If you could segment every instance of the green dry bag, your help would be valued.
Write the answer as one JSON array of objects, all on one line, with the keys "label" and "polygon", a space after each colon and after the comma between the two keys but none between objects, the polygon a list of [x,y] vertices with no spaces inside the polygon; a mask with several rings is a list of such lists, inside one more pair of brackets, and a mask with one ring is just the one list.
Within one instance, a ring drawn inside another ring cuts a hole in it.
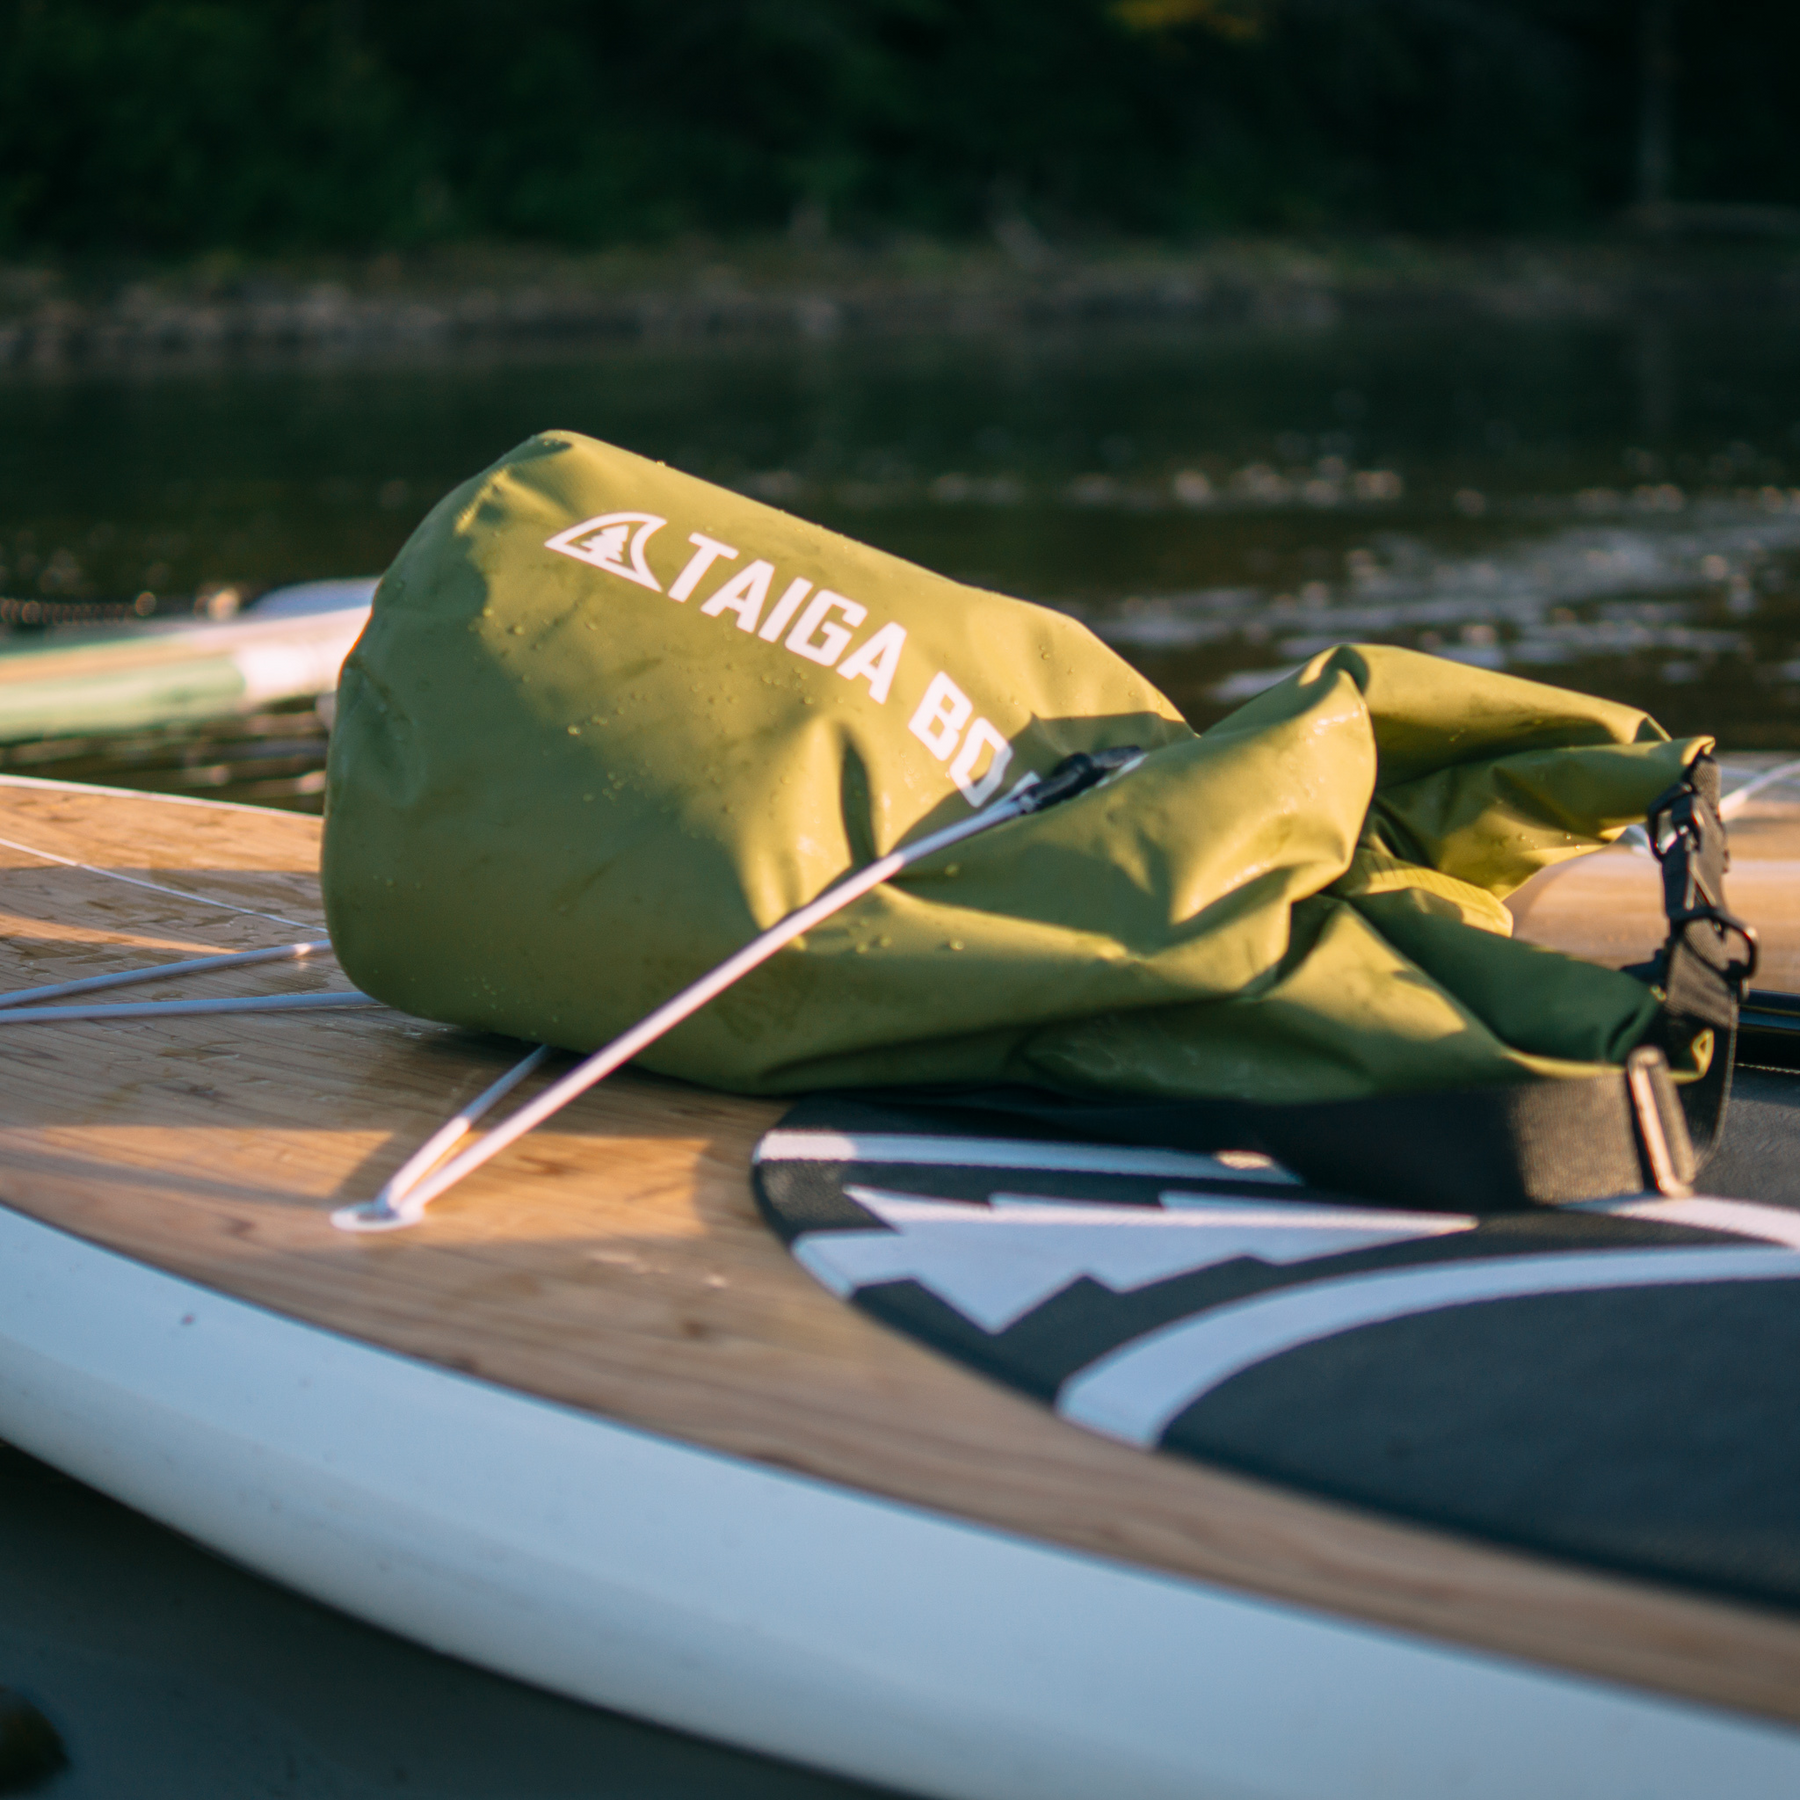
[{"label": "green dry bag", "polygon": [[342,679],[330,757],[323,881],[332,939],[347,973],[369,993],[417,1015],[585,1051],[605,1041],[846,872],[1047,772],[1069,753],[1134,744],[1149,753],[1133,773],[1057,809],[1003,826],[877,890],[749,976],[640,1058],[649,1069],[746,1094],[921,1084],[1001,1084],[1093,1099],[1304,1107],[1612,1076],[1659,1022],[1659,997],[1644,981],[1512,940],[1503,899],[1541,867],[1606,844],[1682,778],[1708,740],[1676,742],[1632,708],[1386,646],[1337,648],[1198,735],[1160,693],[1081,626],[1053,610],[961,585],[739,495],[570,432],[534,436],[436,506],[389,569]]}]

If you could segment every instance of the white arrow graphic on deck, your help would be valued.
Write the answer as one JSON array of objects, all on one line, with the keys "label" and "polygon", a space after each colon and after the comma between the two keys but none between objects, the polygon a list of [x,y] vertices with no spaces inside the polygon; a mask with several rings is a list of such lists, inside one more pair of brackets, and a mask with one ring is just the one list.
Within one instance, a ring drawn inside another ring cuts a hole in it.
[{"label": "white arrow graphic on deck", "polygon": [[1084,1276],[1118,1293],[1243,1257],[1282,1265],[1470,1229],[1475,1221],[1461,1216],[1167,1196],[1171,1208],[1094,1205],[1043,1197],[994,1195],[990,1205],[948,1202],[851,1185],[848,1195],[891,1229],[815,1232],[797,1238],[792,1251],[816,1278],[841,1296],[883,1282],[914,1280],[988,1332],[998,1332]]}]

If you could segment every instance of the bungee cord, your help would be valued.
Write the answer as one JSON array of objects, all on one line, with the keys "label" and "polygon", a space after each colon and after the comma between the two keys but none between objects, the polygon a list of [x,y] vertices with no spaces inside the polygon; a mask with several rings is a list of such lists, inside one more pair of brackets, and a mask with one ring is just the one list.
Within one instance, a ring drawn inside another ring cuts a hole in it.
[{"label": "bungee cord", "polygon": [[419,1223],[431,1202],[635,1056],[804,933],[916,863],[1011,820],[1049,808],[1134,769],[1144,758],[1135,746],[1072,756],[1041,780],[1022,785],[1009,796],[964,821],[894,851],[844,878],[820,897],[794,911],[558,1079],[465,1151],[428,1173],[428,1151],[460,1141],[484,1113],[531,1072],[548,1052],[542,1045],[449,1122],[370,1200],[335,1210],[331,1222],[347,1232],[391,1231]]}]

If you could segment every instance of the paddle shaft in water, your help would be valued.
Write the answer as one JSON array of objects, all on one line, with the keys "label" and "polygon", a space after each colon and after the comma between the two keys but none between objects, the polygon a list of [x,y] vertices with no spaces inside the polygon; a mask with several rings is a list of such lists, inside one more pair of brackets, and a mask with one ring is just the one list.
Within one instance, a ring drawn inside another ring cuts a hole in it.
[{"label": "paddle shaft in water", "polygon": [[538,1094],[474,1145],[428,1175],[421,1172],[432,1159],[470,1130],[477,1118],[534,1067],[545,1053],[541,1047],[451,1120],[368,1202],[336,1210],[332,1223],[348,1231],[392,1230],[419,1222],[430,1202],[624,1064],[807,931],[914,864],[1010,820],[1047,809],[1133,767],[1142,757],[1135,747],[1072,756],[1045,778],[965,820],[878,859],[777,923]]}]

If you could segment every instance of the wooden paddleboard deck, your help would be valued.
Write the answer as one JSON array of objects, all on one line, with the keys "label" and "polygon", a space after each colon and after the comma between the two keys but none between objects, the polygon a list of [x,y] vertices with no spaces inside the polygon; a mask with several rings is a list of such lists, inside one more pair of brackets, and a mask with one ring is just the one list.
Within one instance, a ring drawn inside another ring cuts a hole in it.
[{"label": "wooden paddleboard deck", "polygon": [[[1379,1518],[1096,1436],[883,1328],[811,1282],[758,1217],[747,1178],[752,1147],[786,1109],[645,1077],[617,1076],[436,1204],[425,1227],[388,1236],[345,1235],[328,1224],[332,1208],[370,1195],[424,1137],[518,1054],[518,1046],[376,1010],[0,1027],[0,1201],[11,1210],[219,1293],[382,1349],[709,1451],[1154,1575],[1183,1578],[1429,1639],[1773,1719],[1800,1722],[1800,1618],[1582,1569]],[[11,989],[172,959],[325,935],[316,884],[319,822],[301,816],[0,779],[0,866],[5,872],[0,988]],[[1616,963],[1640,956],[1659,939],[1655,864],[1616,850],[1549,873],[1519,899],[1521,934]],[[1764,984],[1800,989],[1800,806],[1772,797],[1734,829],[1733,901],[1765,934]],[[343,975],[326,959],[203,977],[180,985],[184,997],[343,987]]]}]

